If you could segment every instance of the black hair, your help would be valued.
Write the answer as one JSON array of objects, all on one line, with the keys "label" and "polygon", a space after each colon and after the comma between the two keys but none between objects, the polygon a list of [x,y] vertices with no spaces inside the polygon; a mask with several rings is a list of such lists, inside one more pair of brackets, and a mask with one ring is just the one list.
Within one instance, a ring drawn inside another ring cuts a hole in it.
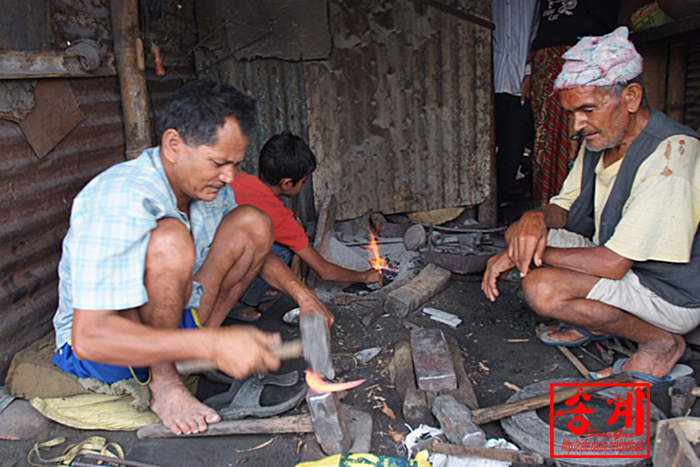
[{"label": "black hair", "polygon": [[643,108],[649,107],[646,89],[642,75],[643,74],[639,74],[639,75],[629,80],[625,83],[616,84],[609,86],[610,92],[619,98],[623,91],[631,84],[639,84],[642,89],[642,98],[640,104]]},{"label": "black hair", "polygon": [[278,185],[283,178],[290,178],[295,185],[303,178],[314,171],[317,163],[315,155],[304,140],[288,131],[271,137],[262,148],[259,158],[259,177],[265,183],[272,186]]},{"label": "black hair", "polygon": [[202,145],[216,145],[218,136],[217,130],[225,124],[225,118],[234,117],[243,133],[249,138],[254,134],[256,127],[256,104],[255,99],[242,93],[232,86],[211,78],[207,78],[189,82],[172,94],[165,106],[157,128],[157,134],[159,145],[165,131],[172,128],[178,132],[188,146],[194,147]]}]

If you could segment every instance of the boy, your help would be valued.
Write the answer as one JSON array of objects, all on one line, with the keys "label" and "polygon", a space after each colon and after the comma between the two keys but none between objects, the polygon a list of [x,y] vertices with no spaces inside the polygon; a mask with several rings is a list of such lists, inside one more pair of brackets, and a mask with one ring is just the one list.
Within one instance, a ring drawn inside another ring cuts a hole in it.
[{"label": "boy", "polygon": [[[326,261],[309,243],[303,228],[296,220],[292,211],[285,207],[279,196],[293,197],[299,194],[304,184],[316,167],[316,157],[302,138],[285,131],[269,139],[262,149],[259,158],[259,178],[239,171],[231,184],[235,194],[236,202],[240,205],[251,205],[267,213],[271,218],[275,233],[275,242],[271,251],[288,264],[295,253],[324,280],[336,282],[358,282],[371,283],[380,281],[379,273],[373,269],[361,272],[347,269]],[[249,322],[258,319],[261,314],[253,308],[266,299],[267,284],[260,278],[256,278],[240,300],[244,304],[234,308],[228,316]]]}]

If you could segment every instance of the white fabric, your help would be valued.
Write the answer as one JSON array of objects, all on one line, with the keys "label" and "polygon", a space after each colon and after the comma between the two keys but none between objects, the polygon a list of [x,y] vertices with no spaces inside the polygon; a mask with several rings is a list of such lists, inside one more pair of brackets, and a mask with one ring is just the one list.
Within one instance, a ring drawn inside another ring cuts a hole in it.
[{"label": "white fabric", "polygon": [[530,75],[530,68],[527,64],[527,58],[531,44],[537,32],[538,20],[536,0],[492,0],[492,19],[496,27],[493,34],[494,86],[495,93],[505,93],[520,96],[520,85],[525,75]]}]

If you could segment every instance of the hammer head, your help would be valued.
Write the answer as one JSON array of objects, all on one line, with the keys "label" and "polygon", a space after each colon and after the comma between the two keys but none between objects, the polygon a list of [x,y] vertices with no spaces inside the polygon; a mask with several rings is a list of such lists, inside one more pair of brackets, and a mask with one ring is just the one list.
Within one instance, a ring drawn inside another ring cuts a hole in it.
[{"label": "hammer head", "polygon": [[304,356],[310,370],[330,380],[334,379],[334,370],[331,357],[330,344],[330,338],[324,317],[319,314],[311,314],[300,317],[300,327]]},{"label": "hammer head", "polygon": [[697,397],[694,390],[698,386],[694,377],[680,377],[675,382],[673,386],[669,390],[669,394],[671,397],[671,415],[674,417],[681,417],[686,416],[691,409]]}]

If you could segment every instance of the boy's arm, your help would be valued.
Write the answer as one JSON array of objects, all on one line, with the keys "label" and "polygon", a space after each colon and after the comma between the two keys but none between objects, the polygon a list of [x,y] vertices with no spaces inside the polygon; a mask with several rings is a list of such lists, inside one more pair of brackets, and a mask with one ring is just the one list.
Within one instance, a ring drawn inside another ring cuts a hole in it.
[{"label": "boy's arm", "polygon": [[371,269],[362,272],[358,271],[354,271],[331,263],[325,260],[313,247],[309,245],[301,250],[295,252],[299,257],[325,281],[338,282],[362,282],[367,284],[380,281],[380,276],[377,270]]}]

